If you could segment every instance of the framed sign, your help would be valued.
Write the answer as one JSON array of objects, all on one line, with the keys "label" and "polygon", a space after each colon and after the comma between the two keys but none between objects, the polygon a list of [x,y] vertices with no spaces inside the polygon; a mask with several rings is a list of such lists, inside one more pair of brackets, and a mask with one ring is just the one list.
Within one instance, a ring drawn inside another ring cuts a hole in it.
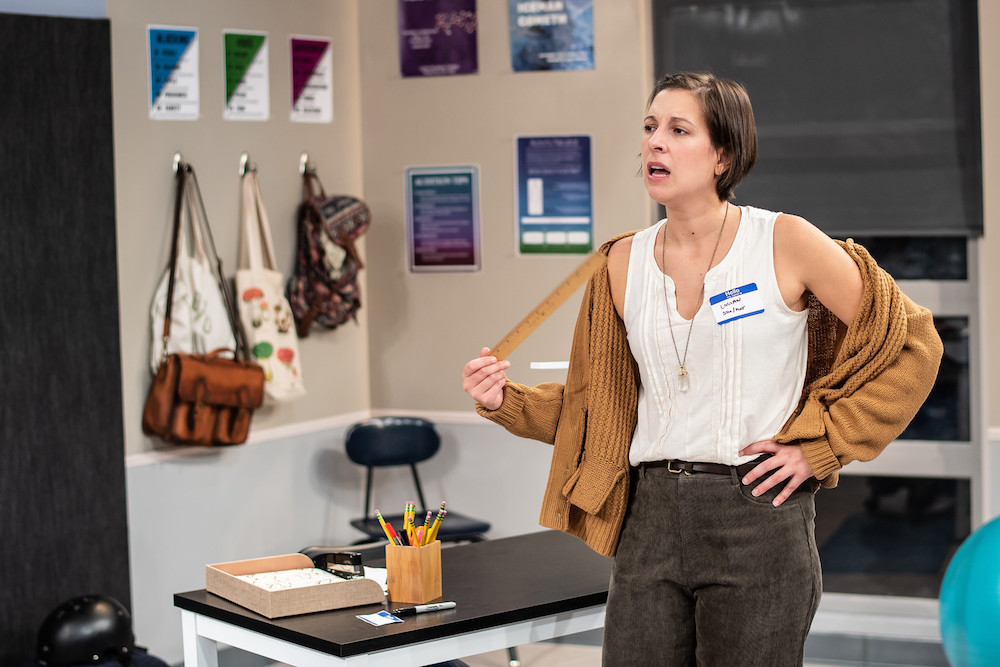
[{"label": "framed sign", "polygon": [[587,135],[517,137],[517,244],[520,254],[587,254],[593,249],[591,138]]},{"label": "framed sign", "polygon": [[411,167],[405,170],[407,232],[409,251],[409,267],[411,272],[475,271],[480,269],[479,208],[478,168],[474,166]]}]

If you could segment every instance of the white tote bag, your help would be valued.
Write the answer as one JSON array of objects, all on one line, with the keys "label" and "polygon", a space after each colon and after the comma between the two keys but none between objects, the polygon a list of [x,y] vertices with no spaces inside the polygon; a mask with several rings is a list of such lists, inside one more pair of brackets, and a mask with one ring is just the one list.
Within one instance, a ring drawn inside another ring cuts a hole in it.
[{"label": "white tote bag", "polygon": [[265,389],[268,396],[279,401],[299,397],[305,393],[294,320],[290,306],[284,294],[284,278],[276,268],[271,232],[255,171],[249,167],[244,173],[241,184],[242,194],[241,218],[242,226],[240,256],[236,279],[238,309],[252,355],[265,371]]},{"label": "white tote bag", "polygon": [[170,336],[166,342],[162,338],[170,270],[168,266],[155,291],[151,306],[151,370],[155,374],[164,356],[176,352],[198,354],[204,354],[219,348],[235,350],[236,344],[217,274],[218,263],[197,185],[192,173],[183,177],[181,197],[175,204],[180,210],[174,212],[181,217],[173,223],[180,226],[176,231],[176,269],[171,316]]}]

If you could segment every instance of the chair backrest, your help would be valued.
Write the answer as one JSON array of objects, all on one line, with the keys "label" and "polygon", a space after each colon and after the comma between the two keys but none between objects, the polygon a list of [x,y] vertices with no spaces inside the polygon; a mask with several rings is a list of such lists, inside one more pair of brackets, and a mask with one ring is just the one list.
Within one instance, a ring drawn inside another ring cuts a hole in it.
[{"label": "chair backrest", "polygon": [[382,467],[414,464],[431,458],[440,449],[440,437],[433,423],[420,418],[404,417],[385,417],[372,419],[353,425],[346,434],[346,452],[351,461],[357,464],[372,467]]}]

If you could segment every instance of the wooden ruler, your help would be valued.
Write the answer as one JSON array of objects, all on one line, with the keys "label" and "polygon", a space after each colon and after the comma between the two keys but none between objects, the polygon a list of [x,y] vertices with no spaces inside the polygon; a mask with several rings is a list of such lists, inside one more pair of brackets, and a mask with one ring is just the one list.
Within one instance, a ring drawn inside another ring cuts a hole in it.
[{"label": "wooden ruler", "polygon": [[556,310],[560,307],[575,290],[586,281],[606,260],[606,256],[599,251],[593,253],[524,318],[495,346],[490,350],[489,355],[495,357],[500,360],[504,359]]}]

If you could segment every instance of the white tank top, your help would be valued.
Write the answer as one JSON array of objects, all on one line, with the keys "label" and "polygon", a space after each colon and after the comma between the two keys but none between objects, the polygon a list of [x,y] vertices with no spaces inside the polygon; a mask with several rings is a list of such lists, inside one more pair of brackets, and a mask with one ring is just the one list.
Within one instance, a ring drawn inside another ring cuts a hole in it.
[{"label": "white tank top", "polygon": [[704,300],[695,316],[686,361],[690,390],[681,392],[678,385],[679,365],[667,326],[672,325],[678,353],[683,357],[690,322],[677,312],[674,282],[660,271],[654,256],[656,238],[666,220],[636,234],[632,241],[625,293],[624,318],[631,352],[639,367],[641,382],[638,397],[638,419],[630,447],[630,463],[671,459],[738,465],[754,458],[737,456],[742,447],[774,436],[796,408],[804,382],[807,358],[807,311],[793,311],[784,303],[776,281],[773,258],[773,231],[777,213],[744,206],[732,249],[707,273]]}]

